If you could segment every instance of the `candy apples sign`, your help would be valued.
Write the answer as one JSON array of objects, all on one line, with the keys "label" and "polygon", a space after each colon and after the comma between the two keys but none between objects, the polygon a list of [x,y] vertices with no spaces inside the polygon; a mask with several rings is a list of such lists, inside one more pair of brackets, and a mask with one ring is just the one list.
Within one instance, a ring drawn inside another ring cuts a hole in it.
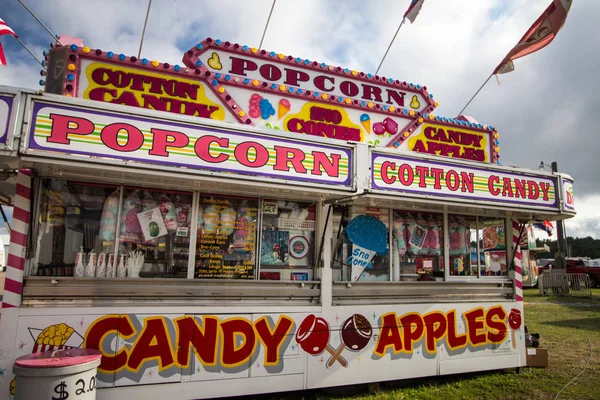
[{"label": "candy apples sign", "polygon": [[423,153],[459,158],[472,161],[487,162],[492,162],[492,154],[498,154],[494,150],[494,140],[492,130],[482,129],[455,124],[455,125],[424,122],[409,138],[405,147],[412,151]]}]

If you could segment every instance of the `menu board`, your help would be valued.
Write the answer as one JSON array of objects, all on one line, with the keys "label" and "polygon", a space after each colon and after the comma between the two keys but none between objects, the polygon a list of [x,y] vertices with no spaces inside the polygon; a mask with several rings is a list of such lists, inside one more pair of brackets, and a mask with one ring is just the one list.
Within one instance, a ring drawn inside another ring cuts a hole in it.
[{"label": "menu board", "polygon": [[254,279],[256,271],[255,264],[256,236],[258,201],[254,199],[250,199],[227,197],[208,196],[200,198],[198,218],[198,234],[196,252],[195,277],[207,279],[213,278],[224,279]]}]

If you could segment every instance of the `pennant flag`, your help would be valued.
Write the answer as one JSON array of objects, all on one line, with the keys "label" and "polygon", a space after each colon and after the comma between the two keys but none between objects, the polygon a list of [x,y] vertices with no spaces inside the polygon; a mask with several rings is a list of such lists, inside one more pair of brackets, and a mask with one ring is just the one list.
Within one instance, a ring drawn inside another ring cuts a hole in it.
[{"label": "pennant flag", "polygon": [[411,3],[404,16],[405,19],[408,19],[413,24],[415,20],[422,7],[425,0],[412,0]]},{"label": "pennant flag", "polygon": [[502,74],[514,71],[514,60],[520,58],[537,51],[548,45],[554,39],[566,20],[569,11],[572,4],[572,0],[554,0],[551,4],[529,29],[514,48],[510,51],[499,65],[498,65],[492,74]]},{"label": "pennant flag", "polygon": [[[18,36],[0,17],[0,36],[3,35],[11,35],[15,37],[19,37]],[[0,42],[0,65],[6,66],[6,58],[5,58],[3,49]]]}]

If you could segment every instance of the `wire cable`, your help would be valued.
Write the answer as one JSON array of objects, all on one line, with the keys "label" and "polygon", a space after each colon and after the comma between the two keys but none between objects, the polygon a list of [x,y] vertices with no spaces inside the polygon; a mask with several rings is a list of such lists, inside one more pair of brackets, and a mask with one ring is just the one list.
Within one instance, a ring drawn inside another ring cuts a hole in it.
[{"label": "wire cable", "polygon": [[583,369],[562,388],[557,394],[554,399],[555,400],[559,398],[560,393],[564,390],[584,372],[585,372],[592,358],[593,354],[591,342],[591,339],[588,338],[589,342],[590,350],[590,355]]},{"label": "wire cable", "polygon": [[266,23],[261,39],[258,49],[262,49],[262,46],[265,36],[267,30],[271,17],[276,1],[277,0],[273,0],[272,6],[267,20]]}]

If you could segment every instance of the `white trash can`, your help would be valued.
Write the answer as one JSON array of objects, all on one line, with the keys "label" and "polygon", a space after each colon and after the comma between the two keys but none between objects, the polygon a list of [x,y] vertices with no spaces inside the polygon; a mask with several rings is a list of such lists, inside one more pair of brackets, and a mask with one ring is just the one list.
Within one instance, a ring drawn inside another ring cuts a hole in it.
[{"label": "white trash can", "polygon": [[16,376],[15,400],[47,400],[51,399],[60,400],[74,399],[81,400],[96,400],[96,382],[97,368],[101,361],[101,354],[98,350],[88,349],[62,349],[35,353],[18,358],[13,367],[13,371]]}]

